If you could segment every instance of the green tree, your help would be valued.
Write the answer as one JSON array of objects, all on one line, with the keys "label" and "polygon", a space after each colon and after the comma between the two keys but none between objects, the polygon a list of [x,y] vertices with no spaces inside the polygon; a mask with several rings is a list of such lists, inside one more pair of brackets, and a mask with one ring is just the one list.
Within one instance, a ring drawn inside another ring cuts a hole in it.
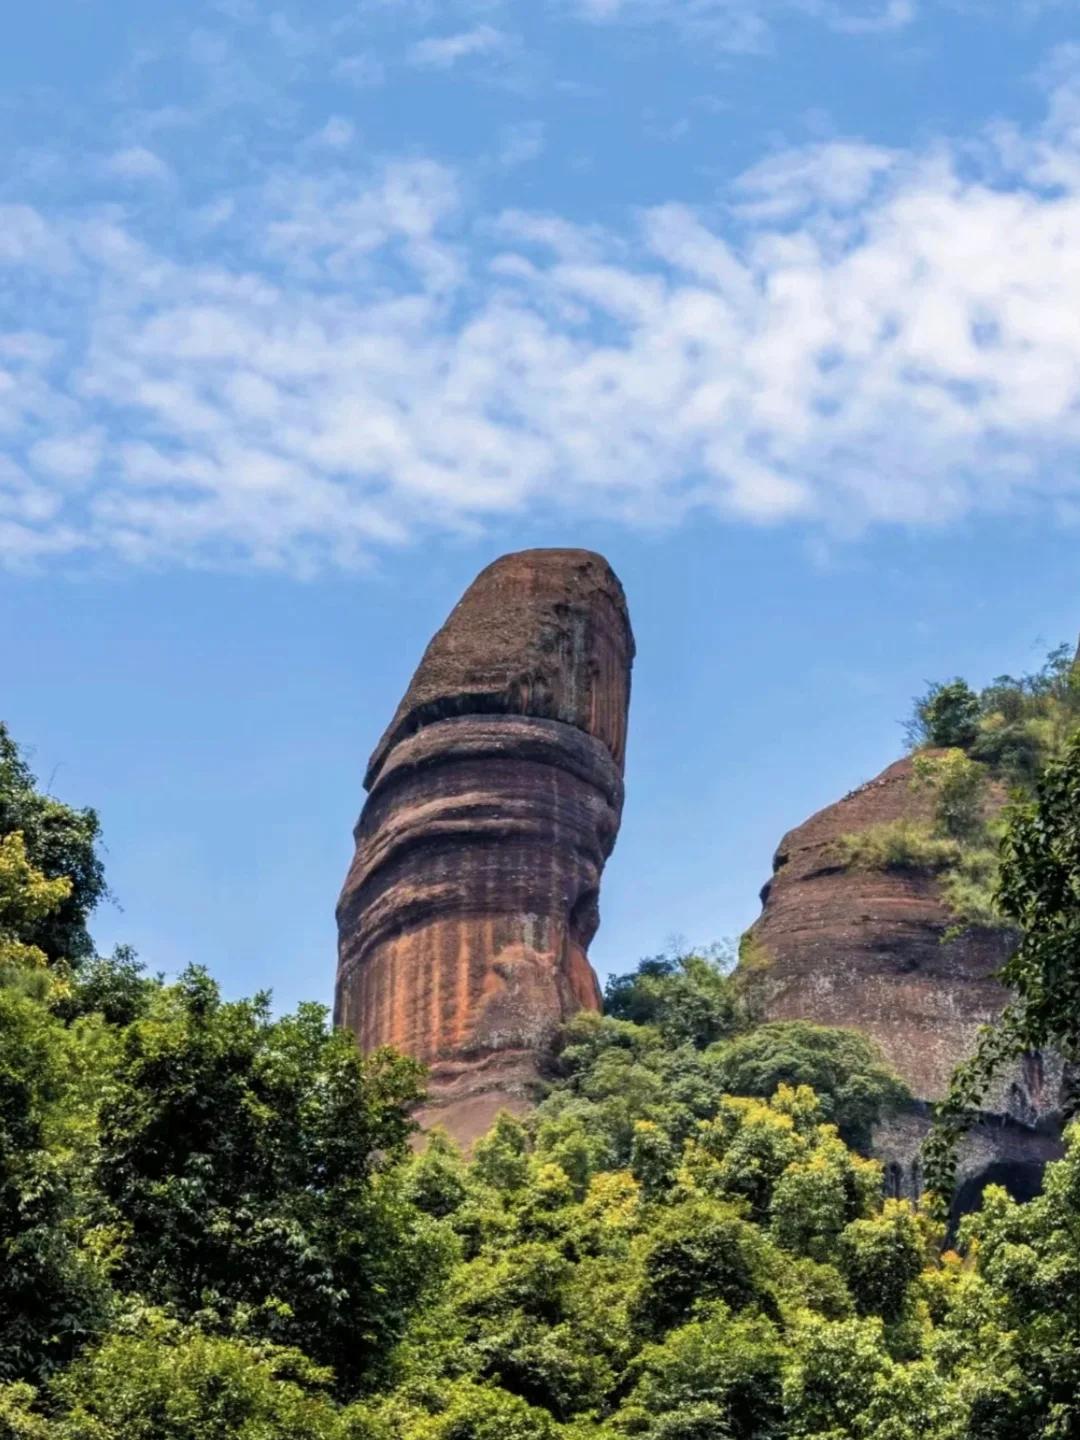
[{"label": "green tree", "polygon": [[332,1373],[318,1368],[299,1351],[186,1329],[157,1311],[142,1313],[131,1328],[111,1336],[52,1385],[50,1399],[60,1413],[47,1432],[49,1440],[349,1440],[362,1434],[337,1407],[329,1395]]},{"label": "green tree", "polygon": [[55,1440],[56,1430],[49,1421],[36,1407],[37,1393],[32,1385],[21,1382],[0,1383],[0,1440]]},{"label": "green tree", "polygon": [[931,684],[926,692],[915,704],[914,716],[907,726],[909,739],[915,747],[926,746],[937,748],[967,750],[975,743],[979,734],[980,698],[964,680],[958,678],[949,682]]},{"label": "green tree", "polygon": [[19,830],[0,838],[0,964],[10,981],[12,971],[32,971],[47,964],[47,956],[34,942],[43,924],[69,900],[72,887],[70,878],[62,876],[51,880],[32,865],[27,855],[24,837]]},{"label": "green tree", "polygon": [[71,896],[71,881],[65,877],[49,879],[29,861],[22,834],[16,830],[0,840],[0,1381],[40,1377],[68,1360],[101,1320],[108,1301],[103,1268],[84,1244],[83,1179],[93,1141],[93,1104],[82,1081],[95,1056],[93,1028],[67,1028],[49,1007],[64,986],[48,968],[45,952],[35,943]]},{"label": "green tree", "polygon": [[1001,1186],[988,1187],[981,1210],[962,1220],[958,1243],[963,1256],[952,1256],[929,1288],[937,1326],[932,1348],[944,1372],[956,1374],[967,1401],[969,1417],[965,1435],[987,1440],[1025,1440],[1032,1436],[1069,1440],[1080,1433],[1080,1129],[1074,1124],[1066,1136],[1066,1157],[1048,1166],[1042,1195],[1024,1204],[1016,1203]]},{"label": "green tree", "polygon": [[604,1013],[611,1018],[654,1027],[668,1044],[688,1043],[700,1050],[737,1030],[741,1020],[738,988],[731,976],[734,960],[729,947],[720,946],[715,953],[652,957],[642,961],[633,973],[610,977],[605,988]]},{"label": "green tree", "polygon": [[38,999],[10,986],[0,986],[0,1380],[36,1379],[67,1363],[103,1320],[109,1305],[104,1269],[93,1249],[86,1246],[83,1181],[88,1163],[92,1118],[79,1113],[83,1094],[79,1074],[89,1059],[82,1035],[69,1032]]},{"label": "green tree", "polygon": [[993,776],[1030,793],[1048,760],[1058,758],[1080,720],[1080,672],[1072,646],[1062,645],[1051,651],[1040,670],[1017,677],[1002,674],[976,694],[962,679],[932,686],[918,701],[906,729],[912,747],[958,748],[986,766]]},{"label": "green tree", "polygon": [[550,1413],[496,1387],[465,1381],[453,1385],[444,1396],[436,1413],[416,1417],[404,1427],[406,1440],[556,1440],[559,1430]]},{"label": "green tree", "polygon": [[131,947],[120,945],[110,957],[94,956],[84,961],[55,993],[51,1002],[54,1013],[70,1023],[82,1017],[98,1015],[110,1026],[122,1027],[147,1014],[157,993],[162,987],[161,979],[146,976],[144,968]]},{"label": "green tree", "polygon": [[710,1058],[718,1088],[733,1095],[771,1097],[782,1084],[794,1088],[807,1085],[816,1093],[825,1119],[836,1124],[844,1141],[859,1149],[868,1150],[873,1127],[885,1115],[901,1107],[910,1100],[910,1091],[886,1066],[878,1048],[868,1038],[856,1032],[797,1022],[770,1022],[715,1049]]},{"label": "green tree", "polygon": [[849,1440],[860,1433],[860,1422],[869,1409],[889,1367],[889,1356],[884,1344],[882,1322],[876,1318],[829,1321],[817,1316],[807,1316],[797,1327],[792,1337],[793,1361],[785,1376],[785,1408],[791,1421],[791,1435],[807,1440]]},{"label": "green tree", "polygon": [[428,1132],[426,1143],[420,1156],[408,1172],[405,1184],[405,1192],[409,1200],[422,1212],[440,1220],[457,1212],[465,1202],[469,1194],[465,1164],[461,1152],[445,1130],[436,1127]]},{"label": "green tree", "polygon": [[616,1429],[650,1437],[713,1437],[727,1434],[734,1440],[765,1440],[785,1433],[781,1383],[788,1352],[776,1324],[760,1314],[733,1316],[725,1305],[717,1302],[704,1317],[670,1333],[662,1344],[648,1345],[635,1360],[631,1373],[637,1377],[633,1390],[613,1419]]},{"label": "green tree", "polygon": [[938,835],[964,844],[985,843],[988,776],[986,767],[970,759],[962,750],[953,748],[940,755],[916,755],[913,766],[913,785],[931,791],[935,801],[935,830]]},{"label": "green tree", "polygon": [[76,810],[43,793],[6,727],[0,722],[0,838],[21,835],[27,861],[49,881],[64,880],[68,890],[62,901],[28,923],[21,938],[24,943],[39,948],[52,964],[64,959],[75,966],[93,953],[93,943],[86,926],[90,914],[107,893],[103,865],[97,851],[101,828],[95,811],[88,809]]},{"label": "green tree", "polygon": [[528,1136],[521,1122],[505,1110],[500,1111],[490,1132],[474,1146],[474,1163],[477,1173],[484,1182],[498,1190],[517,1191],[522,1189],[526,1183],[529,1171],[527,1155]]},{"label": "green tree", "polygon": [[736,1312],[751,1304],[760,1292],[762,1240],[760,1232],[740,1216],[738,1208],[720,1201],[697,1198],[667,1208],[663,1224],[651,1235],[643,1258],[643,1281],[637,1307],[640,1323],[655,1335],[689,1319],[698,1302],[720,1300]]},{"label": "green tree", "polygon": [[425,1225],[400,1190],[400,1163],[411,1128],[407,1109],[419,1096],[419,1066],[386,1053],[362,1060],[351,1034],[329,1030],[323,1007],[307,1005],[280,1020],[271,1019],[267,998],[226,1004],[205,972],[192,969],[174,986],[160,992],[149,1014],[127,1027],[101,1116],[97,1181],[124,1238],[116,1281],[186,1321],[203,1314],[299,1349],[334,1369],[342,1391],[351,1392],[400,1335],[415,1303],[440,1277],[449,1254],[437,1230]]},{"label": "green tree", "polygon": [[839,1238],[839,1267],[847,1280],[858,1311],[864,1315],[878,1315],[887,1322],[898,1320],[907,1308],[912,1286],[924,1267],[924,1246],[916,1216],[908,1201],[886,1200],[883,1211],[870,1217],[853,1220]]}]

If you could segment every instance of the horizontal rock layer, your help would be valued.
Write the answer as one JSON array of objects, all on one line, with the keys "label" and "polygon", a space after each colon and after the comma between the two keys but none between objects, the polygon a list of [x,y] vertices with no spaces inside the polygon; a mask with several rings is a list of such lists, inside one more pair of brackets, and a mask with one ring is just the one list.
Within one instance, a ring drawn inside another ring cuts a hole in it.
[{"label": "horizontal rock layer", "polygon": [[357,848],[338,914],[340,927],[339,1020],[356,1031],[365,1049],[388,1043],[426,1062],[495,1050],[540,1049],[569,1012],[600,1003],[586,952],[596,928],[600,874],[618,829],[623,785],[613,762],[601,743],[559,722],[494,715],[443,720],[399,744],[383,767],[356,832]]}]

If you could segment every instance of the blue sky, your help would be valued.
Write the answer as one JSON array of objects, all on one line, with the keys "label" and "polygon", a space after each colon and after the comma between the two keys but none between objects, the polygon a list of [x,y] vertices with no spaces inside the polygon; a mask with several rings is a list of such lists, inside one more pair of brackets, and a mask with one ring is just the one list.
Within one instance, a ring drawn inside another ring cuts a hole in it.
[{"label": "blue sky", "polygon": [[347,862],[364,764],[429,636],[477,570],[500,551],[538,544],[586,544],[606,552],[626,582],[638,639],[625,826],[605,883],[596,967],[620,970],[678,935],[702,943],[745,927],[781,833],[894,758],[911,696],[930,678],[1021,670],[1080,628],[1076,559],[1080,497],[1080,4],[922,0],[309,0],[304,4],[44,0],[7,18],[0,70],[0,709],[59,795],[100,808],[117,904],[98,916],[100,944],[130,939],[154,968],[204,960],[234,993],[268,985],[282,1004],[329,994],[334,962],[332,908]]}]

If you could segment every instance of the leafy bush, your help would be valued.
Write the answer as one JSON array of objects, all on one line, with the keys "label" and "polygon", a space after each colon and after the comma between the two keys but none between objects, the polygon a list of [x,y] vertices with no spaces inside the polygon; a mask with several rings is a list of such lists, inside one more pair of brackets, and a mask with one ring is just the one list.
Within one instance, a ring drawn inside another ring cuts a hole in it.
[{"label": "leafy bush", "polygon": [[903,1106],[911,1097],[907,1087],[889,1071],[875,1043],[860,1033],[799,1022],[770,1022],[715,1049],[710,1055],[717,1085],[732,1095],[770,1097],[782,1086],[811,1088],[817,1096],[825,1118],[836,1125],[846,1143],[864,1151],[869,1147],[871,1131],[882,1116]]},{"label": "leafy bush", "polygon": [[988,774],[986,767],[970,759],[960,749],[951,749],[942,754],[920,754],[914,758],[912,786],[916,790],[929,790],[934,798],[934,830],[939,837],[951,839],[962,845],[979,842],[986,834],[988,795]]},{"label": "leafy bush", "polygon": [[994,777],[1030,792],[1047,762],[1062,755],[1072,732],[1080,722],[1080,674],[1072,647],[1064,644],[1051,651],[1040,670],[1018,677],[1002,674],[976,694],[962,679],[932,686],[916,703],[906,730],[911,748],[958,748],[985,765]]},{"label": "leafy bush", "polygon": [[65,960],[74,965],[93,954],[93,943],[87,928],[88,917],[107,893],[103,865],[97,851],[101,828],[96,813],[91,809],[75,810],[39,791],[34,776],[6,727],[0,722],[0,836],[8,841],[18,833],[28,863],[48,881],[62,881],[65,893],[59,902],[28,922],[21,937],[23,943],[39,948],[51,963]]},{"label": "leafy bush", "polygon": [[303,1350],[321,1364],[333,1365],[339,1384],[349,1391],[398,1337],[406,1317],[428,1286],[438,1281],[446,1253],[438,1234],[418,1227],[393,1175],[410,1131],[407,1110],[420,1096],[418,1065],[385,1052],[364,1061],[348,1032],[330,1030],[323,1007],[303,1004],[295,1015],[272,1019],[267,996],[226,1004],[205,972],[191,968],[177,985],[160,990],[149,1013],[126,1027],[101,1117],[95,1180],[106,1203],[101,1218],[123,1228],[116,1272],[120,1284],[187,1321],[208,1310],[232,1324],[242,1315],[250,1332]]},{"label": "leafy bush", "polygon": [[981,707],[980,697],[963,680],[958,678],[949,682],[931,684],[925,694],[915,702],[913,718],[908,723],[908,735],[913,747],[955,748],[968,749],[978,738]]},{"label": "leafy bush", "polygon": [[1000,871],[1000,862],[997,850],[983,848],[963,851],[957,866],[945,874],[942,880],[942,898],[960,927],[1001,928],[1009,924],[998,906],[997,893]]},{"label": "leafy bush", "polygon": [[668,1044],[690,1043],[700,1050],[736,1030],[740,1020],[738,988],[730,976],[736,960],[729,947],[718,947],[713,953],[655,957],[643,960],[631,974],[610,977],[605,988],[604,1010],[611,1018],[655,1027]]},{"label": "leafy bush", "polygon": [[894,821],[872,825],[862,830],[839,836],[834,845],[839,864],[867,870],[901,869],[933,872],[947,869],[958,864],[961,858],[961,847],[955,839],[937,835],[929,824],[902,818]]},{"label": "leafy bush", "polygon": [[160,1312],[143,1312],[131,1331],[114,1334],[52,1386],[53,1397],[63,1408],[63,1421],[55,1427],[56,1440],[348,1440],[352,1428],[328,1395],[331,1373],[317,1368],[300,1352],[181,1328]]},{"label": "leafy bush", "polygon": [[996,849],[1001,831],[1001,821],[988,818],[988,770],[955,748],[942,754],[919,754],[914,759],[912,789],[932,791],[934,799],[934,824],[903,818],[838,837],[834,851],[843,865],[866,869],[922,871],[940,876],[942,898],[958,923],[949,929],[948,938],[967,926],[1001,927],[1005,922],[994,899],[999,870]]}]

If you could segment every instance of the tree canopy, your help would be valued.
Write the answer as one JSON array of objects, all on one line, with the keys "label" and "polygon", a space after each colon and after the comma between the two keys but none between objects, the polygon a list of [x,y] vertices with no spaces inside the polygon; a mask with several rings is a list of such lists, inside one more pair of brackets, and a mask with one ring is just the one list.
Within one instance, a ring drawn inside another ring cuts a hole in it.
[{"label": "tree canopy", "polygon": [[985,767],[995,777],[1030,792],[1048,761],[1061,757],[1080,720],[1080,673],[1073,647],[1063,644],[1050,652],[1040,670],[1017,677],[1004,673],[976,692],[962,679],[933,683],[916,702],[905,728],[912,748],[958,749]]},{"label": "tree canopy", "polygon": [[74,966],[93,954],[94,946],[87,928],[88,917],[107,893],[103,863],[99,854],[100,823],[93,809],[75,810],[41,791],[26,761],[5,725],[0,721],[0,834],[8,845],[14,844],[13,836],[20,836],[24,860],[48,881],[62,882],[63,890],[54,891],[55,902],[23,916],[21,940],[40,949],[52,964],[62,960]]},{"label": "tree canopy", "polygon": [[[561,1038],[558,1078],[530,1116],[502,1115],[468,1158],[437,1130],[415,1151],[410,1114],[424,1083],[417,1065],[387,1052],[364,1059],[317,1005],[276,1017],[266,996],[229,1001],[206,972],[192,967],[173,984],[146,975],[130,951],[103,958],[58,949],[50,925],[79,884],[15,827],[0,835],[0,1440],[905,1440],[1069,1440],[1080,1433],[1080,1131],[1036,1200],[1020,1205],[992,1186],[949,1250],[931,1212],[882,1196],[881,1166],[865,1153],[870,1130],[906,1093],[862,1036],[800,1024],[758,1024],[724,953],[652,959],[609,984],[610,1014],[577,1016]],[[1005,849],[1003,897],[1027,932],[1013,972],[1025,1034],[1068,1039],[1076,898],[1078,749],[1017,817]]]}]

